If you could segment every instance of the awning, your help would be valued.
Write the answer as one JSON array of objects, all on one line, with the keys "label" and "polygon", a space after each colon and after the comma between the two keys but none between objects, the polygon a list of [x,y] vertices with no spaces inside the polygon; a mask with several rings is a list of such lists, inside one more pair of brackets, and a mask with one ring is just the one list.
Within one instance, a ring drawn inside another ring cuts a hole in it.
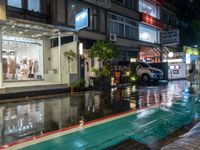
[{"label": "awning", "polygon": [[66,27],[50,25],[48,24],[39,23],[25,20],[17,19],[11,18],[13,19],[1,20],[0,21],[0,26],[1,32],[5,34],[8,33],[12,35],[16,35],[19,36],[21,35],[30,37],[30,36],[34,38],[38,38],[42,36],[49,36],[49,37],[61,35],[59,36],[68,36],[72,35],[77,32],[75,29]]}]

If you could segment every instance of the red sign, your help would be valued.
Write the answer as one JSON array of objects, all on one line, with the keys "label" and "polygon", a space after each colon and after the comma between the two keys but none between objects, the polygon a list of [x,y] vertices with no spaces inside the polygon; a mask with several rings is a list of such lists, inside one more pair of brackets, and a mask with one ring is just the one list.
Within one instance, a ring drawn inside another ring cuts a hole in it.
[{"label": "red sign", "polygon": [[145,13],[141,13],[141,20],[146,23],[159,29],[162,29],[163,28],[163,24],[160,20],[149,15]]},{"label": "red sign", "polygon": [[161,4],[161,0],[153,0],[155,3],[160,4]]}]

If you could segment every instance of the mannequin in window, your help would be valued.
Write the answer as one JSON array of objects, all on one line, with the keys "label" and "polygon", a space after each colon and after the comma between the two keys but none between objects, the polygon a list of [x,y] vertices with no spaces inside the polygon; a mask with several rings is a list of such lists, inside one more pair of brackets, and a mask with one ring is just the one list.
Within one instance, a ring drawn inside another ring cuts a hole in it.
[{"label": "mannequin in window", "polygon": [[29,60],[29,71],[28,78],[34,78],[34,73],[33,69],[34,65],[33,67],[33,61],[31,60]]},{"label": "mannequin in window", "polygon": [[7,78],[10,79],[14,79],[14,78],[16,71],[16,60],[15,56],[12,55],[8,57],[7,60]]},{"label": "mannequin in window", "polygon": [[20,75],[22,79],[27,79],[28,77],[28,72],[29,72],[27,63],[27,59],[23,59],[22,63],[20,67]]}]

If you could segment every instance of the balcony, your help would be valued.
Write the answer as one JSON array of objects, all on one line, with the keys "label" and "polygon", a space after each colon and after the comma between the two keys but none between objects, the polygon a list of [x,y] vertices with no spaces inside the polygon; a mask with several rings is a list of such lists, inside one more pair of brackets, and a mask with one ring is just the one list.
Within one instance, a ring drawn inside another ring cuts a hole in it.
[{"label": "balcony", "polygon": [[21,8],[11,7],[13,6],[7,6],[7,16],[10,17],[22,19],[31,21],[43,23],[48,24],[50,23],[50,15],[44,14],[37,12],[32,11]]}]

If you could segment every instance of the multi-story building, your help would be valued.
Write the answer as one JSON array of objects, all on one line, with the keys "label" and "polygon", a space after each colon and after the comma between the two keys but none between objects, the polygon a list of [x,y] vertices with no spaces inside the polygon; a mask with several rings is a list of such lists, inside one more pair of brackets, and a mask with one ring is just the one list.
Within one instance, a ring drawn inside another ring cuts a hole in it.
[{"label": "multi-story building", "polygon": [[[120,65],[120,68],[125,65],[129,64],[131,58],[136,57],[142,61],[151,62],[162,62],[163,54],[167,55],[170,51],[174,51],[174,46],[176,49],[176,43],[171,46],[171,44],[165,45],[162,44],[161,35],[162,32],[171,30],[176,29],[176,8],[170,4],[165,1],[155,0],[114,0],[110,1],[106,0],[101,3],[96,5],[92,2],[88,0],[79,1],[69,0],[68,5],[69,9],[68,15],[71,13],[77,14],[75,13],[82,8],[89,8],[90,12],[90,26],[83,30],[79,31],[78,35],[79,37],[79,41],[83,43],[85,60],[85,77],[92,75],[91,68],[93,66],[98,67],[98,60],[90,60],[87,55],[89,49],[95,40],[109,40],[113,42],[118,48],[120,52],[116,65]],[[67,18],[73,18],[71,15]]]},{"label": "multi-story building", "polygon": [[[176,8],[165,1],[157,0],[69,0],[1,0],[0,5],[1,18],[0,23],[1,31],[0,42],[3,48],[0,48],[2,56],[0,60],[0,82],[2,86],[2,81],[15,80],[36,80],[45,79],[43,80],[59,83],[69,83],[80,77],[80,72],[81,68],[78,55],[79,45],[83,45],[84,65],[84,75],[86,78],[92,75],[92,67],[101,67],[97,59],[91,60],[88,56],[88,52],[92,45],[97,40],[105,40],[112,41],[117,47],[120,52],[120,54],[116,61],[118,65],[125,65],[129,63],[131,58],[138,58],[144,61],[151,62],[161,62],[163,51],[162,39],[160,38],[161,32],[170,30],[176,28]],[[86,28],[79,30],[75,30],[76,15],[87,9],[89,21]],[[66,61],[63,55],[63,52],[70,49],[77,53],[77,58],[70,65],[70,69],[67,69]]]}]

